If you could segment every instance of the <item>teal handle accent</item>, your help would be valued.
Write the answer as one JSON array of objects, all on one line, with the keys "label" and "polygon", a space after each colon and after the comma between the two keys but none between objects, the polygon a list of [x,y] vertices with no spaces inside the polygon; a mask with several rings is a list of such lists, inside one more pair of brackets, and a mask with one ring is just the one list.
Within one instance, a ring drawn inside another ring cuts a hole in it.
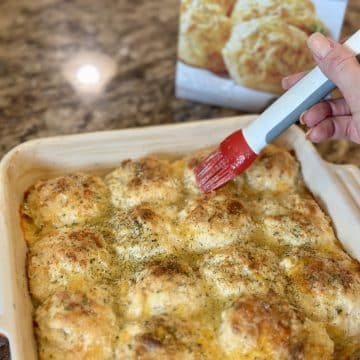
[{"label": "teal handle accent", "polygon": [[313,92],[297,107],[286,117],[281,121],[272,129],[267,133],[266,137],[266,141],[268,144],[272,142],[277,137],[298,120],[301,114],[320,101],[332,91],[336,88],[335,84],[331,80],[327,80],[325,83]]},{"label": "teal handle accent", "polygon": [[[317,89],[311,93],[309,95],[305,100],[272,129],[266,135],[265,139],[268,144],[270,143],[283,132],[298,120],[302,113],[307,110],[327,96],[330,92],[336,88],[336,85],[330,80],[328,80],[324,83]],[[355,57],[360,64],[360,53]]]}]

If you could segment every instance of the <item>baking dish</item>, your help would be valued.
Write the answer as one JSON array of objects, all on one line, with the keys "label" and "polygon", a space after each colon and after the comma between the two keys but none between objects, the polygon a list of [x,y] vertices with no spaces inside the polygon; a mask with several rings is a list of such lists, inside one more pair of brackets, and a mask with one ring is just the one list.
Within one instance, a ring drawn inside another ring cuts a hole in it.
[{"label": "baking dish", "polygon": [[[153,153],[159,154],[178,155],[203,147],[216,144],[228,134],[252,121],[255,115],[170,125],[56,137],[30,141],[16,147],[5,156],[0,165],[0,332],[8,337],[13,359],[23,359],[30,360],[36,358],[36,346],[33,334],[32,319],[32,307],[28,291],[25,268],[26,247],[20,226],[19,207],[26,189],[40,178],[77,171],[101,172],[117,166],[122,160],[130,157],[134,158]],[[278,139],[278,143],[293,149],[302,166],[302,173],[308,187],[332,219],[338,236],[344,247],[353,257],[360,259],[360,241],[358,241],[360,232],[360,171],[352,166],[331,165],[322,160],[299,128],[294,126]]]}]

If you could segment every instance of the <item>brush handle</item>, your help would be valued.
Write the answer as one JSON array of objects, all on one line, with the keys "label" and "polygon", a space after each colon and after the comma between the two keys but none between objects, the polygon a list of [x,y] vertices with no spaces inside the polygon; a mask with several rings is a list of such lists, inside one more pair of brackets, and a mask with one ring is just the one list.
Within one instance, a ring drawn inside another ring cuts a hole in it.
[{"label": "brush handle", "polygon": [[[248,144],[254,152],[258,154],[266,145],[270,143],[278,136],[298,120],[301,114],[320,101],[336,87],[334,83],[327,78],[321,71],[319,67],[316,67],[305,76],[278,99],[267,109],[263,113],[259,118],[243,130],[244,136]],[[360,54],[360,30],[359,30],[347,40],[344,45],[355,53],[356,56]]]}]

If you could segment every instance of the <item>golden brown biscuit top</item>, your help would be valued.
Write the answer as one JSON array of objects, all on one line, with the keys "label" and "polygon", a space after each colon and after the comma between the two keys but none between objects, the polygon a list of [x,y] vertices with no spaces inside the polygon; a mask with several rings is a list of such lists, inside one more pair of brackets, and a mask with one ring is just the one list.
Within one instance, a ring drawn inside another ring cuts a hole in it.
[{"label": "golden brown biscuit top", "polygon": [[315,6],[311,0],[305,0],[301,1],[295,0],[238,0],[235,4],[231,16],[235,24],[243,21],[247,21],[266,16],[275,16],[285,21],[291,25],[299,28],[309,34],[318,30],[326,31],[325,27],[316,14]]},{"label": "golden brown biscuit top", "polygon": [[306,319],[300,314],[287,302],[278,298],[276,294],[269,293],[267,297],[259,297],[249,296],[241,297],[222,313],[222,320],[219,333],[220,343],[226,353],[235,358],[250,358],[273,359],[301,359],[306,358],[315,360],[330,359],[333,349],[333,345],[323,326]]},{"label": "golden brown biscuit top", "polygon": [[101,233],[90,229],[83,229],[69,229],[52,231],[40,239],[32,246],[28,256],[28,274],[33,296],[38,300],[43,301],[56,290],[63,288],[70,287],[77,289],[83,289],[89,286],[93,286],[98,281],[100,281],[111,272],[112,264],[112,257],[108,245],[105,241]]},{"label": "golden brown biscuit top", "polygon": [[107,209],[108,203],[109,191],[100,177],[79,173],[59,177],[45,181],[40,181],[28,191],[26,207],[24,212],[32,218],[36,226],[40,227],[47,226],[58,227],[82,224],[97,217],[101,217]]},{"label": "golden brown biscuit top", "polygon": [[114,206],[119,208],[130,207],[148,202],[163,202],[167,203],[176,202],[181,195],[178,191],[181,185],[180,181],[173,175],[173,171],[168,161],[163,160],[152,157],[146,157],[135,162],[129,159],[122,162],[119,168],[106,176],[105,180],[111,192],[111,201]]},{"label": "golden brown biscuit top", "polygon": [[110,303],[107,302],[107,295],[103,295],[99,291],[91,293],[75,292],[61,291],[63,292],[56,292],[37,308],[35,313],[35,317],[37,325],[37,333],[40,339],[39,353],[40,359],[102,359],[107,360],[112,358],[113,346],[116,337],[117,325],[117,319]]}]

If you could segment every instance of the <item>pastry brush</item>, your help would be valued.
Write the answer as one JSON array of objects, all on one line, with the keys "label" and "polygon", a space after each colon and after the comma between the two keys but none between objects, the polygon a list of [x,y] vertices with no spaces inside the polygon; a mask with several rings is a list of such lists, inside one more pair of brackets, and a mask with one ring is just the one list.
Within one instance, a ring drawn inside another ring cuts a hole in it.
[{"label": "pastry brush", "polygon": [[[272,104],[253,122],[243,129],[235,132],[225,139],[216,150],[211,154],[195,168],[195,172],[196,180],[201,190],[206,193],[218,188],[247,169],[254,161],[262,149],[298,120],[301,114],[321,100],[333,90],[335,89],[336,85],[322,73],[319,67],[316,67],[306,75]],[[360,53],[360,30],[359,30],[347,40],[344,45],[355,53],[357,57]]]}]

